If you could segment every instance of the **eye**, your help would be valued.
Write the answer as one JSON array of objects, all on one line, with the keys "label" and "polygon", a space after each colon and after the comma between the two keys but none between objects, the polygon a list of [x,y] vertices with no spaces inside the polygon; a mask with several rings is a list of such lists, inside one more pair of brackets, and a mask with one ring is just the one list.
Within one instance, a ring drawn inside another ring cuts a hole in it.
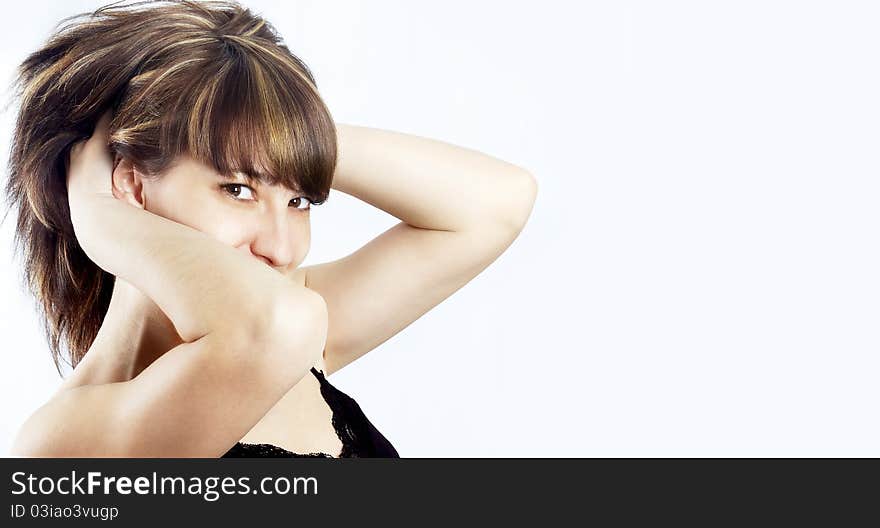
[{"label": "eye", "polygon": [[[302,211],[306,211],[310,210],[312,203],[308,198],[302,197],[293,198],[290,203],[294,205],[294,207]],[[301,207],[304,203],[305,207]]]},{"label": "eye", "polygon": [[[221,186],[226,192],[232,196],[237,200],[246,201],[253,198],[253,189],[243,184],[225,184]],[[250,198],[243,198],[239,195],[241,195],[242,190],[246,190],[250,194]]]}]

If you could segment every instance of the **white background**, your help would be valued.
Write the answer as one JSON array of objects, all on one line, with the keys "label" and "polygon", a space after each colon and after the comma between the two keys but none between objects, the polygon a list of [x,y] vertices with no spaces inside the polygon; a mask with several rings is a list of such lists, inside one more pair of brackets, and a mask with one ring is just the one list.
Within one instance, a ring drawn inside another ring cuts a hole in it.
[{"label": "white background", "polygon": [[[329,379],[354,398],[404,457],[755,456],[879,456],[880,282],[878,146],[880,142],[880,8],[873,2],[568,2],[244,1],[269,20],[316,75],[319,88],[337,121],[415,133],[476,149],[530,169],[540,184],[532,219],[512,247],[479,277],[392,339]],[[0,450],[7,449],[16,428],[60,383],[11,253],[12,214],[0,229],[0,347]],[[304,265],[340,258],[397,222],[395,218],[336,191],[313,216],[312,249]],[[0,36],[1,70],[7,77],[62,17],[98,7],[102,2],[28,2],[6,7],[7,27]],[[5,156],[13,114],[7,110],[0,131]]]}]

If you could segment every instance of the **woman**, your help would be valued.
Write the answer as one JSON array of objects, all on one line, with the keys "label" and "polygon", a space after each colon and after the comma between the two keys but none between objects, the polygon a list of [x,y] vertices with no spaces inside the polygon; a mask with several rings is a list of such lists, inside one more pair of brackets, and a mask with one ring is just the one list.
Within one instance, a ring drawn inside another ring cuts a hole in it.
[{"label": "woman", "polygon": [[[326,378],[386,341],[479,274],[513,242],[529,216],[536,194],[535,180],[523,169],[474,151],[415,136],[334,123],[308,68],[288,50],[269,23],[235,3],[177,1],[110,6],[74,17],[19,67],[20,109],[14,133],[7,190],[18,210],[16,241],[24,250],[27,282],[43,308],[47,335],[57,368],[64,340],[73,371],[54,395],[23,424],[14,444],[13,455],[81,457],[356,456],[399,456],[392,444],[370,423],[355,401],[332,386]],[[401,222],[344,259],[300,268],[310,246],[309,209],[326,201],[331,187],[357,197],[399,218]]]}]

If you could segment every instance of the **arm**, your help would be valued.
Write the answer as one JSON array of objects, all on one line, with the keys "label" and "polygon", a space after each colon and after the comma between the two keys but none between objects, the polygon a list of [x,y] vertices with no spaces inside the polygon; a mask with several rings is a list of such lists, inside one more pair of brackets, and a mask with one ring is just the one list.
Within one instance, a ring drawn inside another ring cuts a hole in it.
[{"label": "arm", "polygon": [[[289,322],[273,320],[274,308],[280,303],[296,303],[314,295],[290,283],[273,270],[197,230],[130,205],[113,195],[112,184],[113,162],[106,145],[109,134],[110,116],[106,113],[99,121],[91,139],[72,148],[68,170],[68,193],[71,220],[79,244],[88,257],[105,271],[128,281],[156,303],[169,318],[184,341],[192,342],[212,332],[226,332],[237,326],[243,326],[255,336]],[[247,276],[247,281],[235,280]]]},{"label": "arm", "polygon": [[71,152],[68,186],[72,220],[77,238],[87,255],[104,269],[132,283],[163,308],[186,342],[162,355],[134,379],[126,382],[81,386],[60,392],[30,417],[19,432],[12,453],[30,456],[219,456],[245,434],[317,361],[326,336],[326,309],[318,295],[296,285],[273,270],[198,231],[119,201],[107,192],[111,171],[106,145],[108,119],[103,117],[91,139]]},{"label": "arm", "polygon": [[229,247],[197,230],[130,205],[112,196],[95,195],[79,200],[79,206],[72,213],[77,232],[89,232],[89,237],[81,237],[81,246],[88,256],[104,270],[129,282],[154,301],[169,318],[184,341],[192,342],[212,332],[225,332],[238,325],[247,326],[256,337],[281,322],[273,319],[273,307],[283,300],[303,300],[310,292],[293,284],[268,266]]},{"label": "arm", "polygon": [[166,352],[131,381],[79,386],[60,392],[33,414],[19,430],[10,454],[29,457],[112,457],[159,458],[220,457],[249,431],[307,371],[320,354],[326,332],[326,316],[316,307],[303,306],[296,321],[311,328],[311,332],[285,338],[264,336],[258,340],[244,339],[242,335],[234,336],[210,333],[190,343],[184,343]]},{"label": "arm", "polygon": [[471,149],[432,139],[385,130],[338,123],[339,159],[332,188],[354,196],[394,216],[413,227],[446,231],[460,231],[484,227],[488,224],[500,224],[519,232],[530,214],[538,187],[535,180],[526,169]]},{"label": "arm", "polygon": [[[113,163],[106,142],[109,132],[109,116],[105,115],[99,122],[91,139],[72,147],[68,172],[68,193],[71,220],[79,244],[88,257],[105,271],[128,281],[156,303],[173,323],[184,342],[192,342],[213,331],[228,329],[233,318],[258,325],[251,329],[258,335],[279,321],[271,321],[272,308],[278,301],[302,298],[307,292],[295,289],[290,293],[289,283],[276,272],[197,230],[131,205],[113,195],[112,182]],[[234,279],[247,276],[247,281]]]},{"label": "arm", "polygon": [[340,151],[333,187],[373,205],[398,218],[400,222],[352,254],[335,261],[305,267],[305,285],[319,293],[327,302],[329,322],[325,359],[328,374],[339,370],[390,338],[473,279],[506,250],[519,234],[531,213],[537,191],[535,179],[525,169],[479,152],[436,140],[378,129],[338,124]]}]

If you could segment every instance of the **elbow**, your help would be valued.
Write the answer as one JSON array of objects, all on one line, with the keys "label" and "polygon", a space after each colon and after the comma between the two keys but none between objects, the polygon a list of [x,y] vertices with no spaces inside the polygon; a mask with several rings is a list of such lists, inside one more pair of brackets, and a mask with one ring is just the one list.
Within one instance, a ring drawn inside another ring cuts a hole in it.
[{"label": "elbow", "polygon": [[243,305],[237,314],[235,325],[227,325],[223,331],[212,332],[213,337],[221,343],[223,365],[252,381],[267,387],[277,388],[279,398],[299,382],[318,361],[322,353],[328,326],[326,305],[322,297],[314,291],[290,284],[281,286],[261,302],[259,310],[252,310]]},{"label": "elbow", "polygon": [[320,360],[326,342],[328,326],[328,313],[326,303],[318,293],[303,287],[296,287],[288,289],[286,287],[273,304],[270,314],[259,327],[261,334],[253,337],[269,363],[279,369],[279,373],[296,381]]},{"label": "elbow", "polygon": [[531,173],[524,169],[512,179],[508,190],[504,190],[505,206],[498,216],[506,229],[515,234],[521,232],[530,217],[536,200],[538,189],[537,181]]}]

